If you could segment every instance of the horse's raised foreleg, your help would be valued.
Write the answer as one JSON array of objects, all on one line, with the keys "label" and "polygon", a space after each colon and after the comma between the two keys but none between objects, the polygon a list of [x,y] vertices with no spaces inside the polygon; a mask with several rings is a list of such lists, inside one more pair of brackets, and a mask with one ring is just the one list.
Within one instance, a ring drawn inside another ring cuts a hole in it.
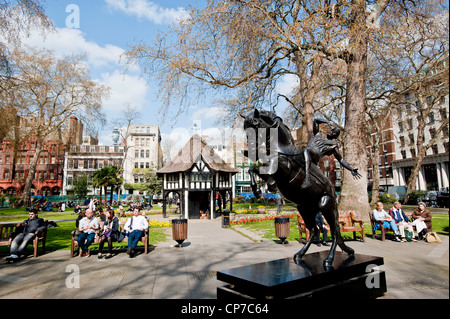
[{"label": "horse's raised foreleg", "polygon": [[251,187],[254,194],[257,199],[258,197],[258,199],[262,197],[262,193],[260,188],[259,188],[257,184],[255,175],[258,174],[258,170],[256,168],[250,167],[248,171],[248,172],[250,176]]}]

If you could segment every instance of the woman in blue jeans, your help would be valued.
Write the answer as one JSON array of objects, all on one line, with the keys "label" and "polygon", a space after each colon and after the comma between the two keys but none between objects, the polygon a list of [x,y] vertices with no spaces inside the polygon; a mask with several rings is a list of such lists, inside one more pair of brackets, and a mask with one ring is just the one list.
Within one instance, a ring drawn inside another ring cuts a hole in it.
[{"label": "woman in blue jeans", "polygon": [[140,209],[136,207],[133,212],[133,216],[129,219],[127,221],[124,228],[128,235],[128,248],[127,252],[130,258],[134,257],[136,247],[139,241],[144,235],[145,231],[148,229],[149,225],[147,220],[145,216],[140,215]]},{"label": "woman in blue jeans", "polygon": [[383,203],[381,202],[377,202],[373,211],[373,218],[378,221],[383,221],[383,227],[392,229],[395,235],[395,241],[400,242],[401,242],[400,235],[397,225],[395,221],[383,208]]}]

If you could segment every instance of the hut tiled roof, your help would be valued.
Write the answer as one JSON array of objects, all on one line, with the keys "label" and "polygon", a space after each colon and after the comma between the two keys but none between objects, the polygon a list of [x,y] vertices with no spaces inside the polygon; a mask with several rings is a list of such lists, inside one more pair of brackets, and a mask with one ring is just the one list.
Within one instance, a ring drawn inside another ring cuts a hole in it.
[{"label": "hut tiled roof", "polygon": [[183,148],[179,152],[175,158],[165,166],[156,172],[159,174],[182,172],[189,170],[201,155],[204,162],[214,171],[236,173],[239,171],[232,167],[223,160],[199,135],[193,135]]}]

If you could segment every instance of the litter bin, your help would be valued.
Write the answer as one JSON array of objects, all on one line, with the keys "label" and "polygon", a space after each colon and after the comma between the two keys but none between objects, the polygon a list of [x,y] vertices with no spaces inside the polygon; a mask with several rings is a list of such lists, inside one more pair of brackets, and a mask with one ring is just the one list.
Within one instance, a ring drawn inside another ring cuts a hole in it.
[{"label": "litter bin", "polygon": [[230,211],[228,209],[224,209],[222,213],[222,227],[225,228],[229,228],[230,224]]},{"label": "litter bin", "polygon": [[172,220],[172,227],[173,239],[178,242],[178,247],[181,247],[182,243],[187,239],[187,219],[176,219]]},{"label": "litter bin", "polygon": [[276,235],[280,240],[282,244],[287,244],[286,238],[288,238],[290,233],[290,222],[289,217],[275,217],[274,221],[275,223],[275,231]]}]

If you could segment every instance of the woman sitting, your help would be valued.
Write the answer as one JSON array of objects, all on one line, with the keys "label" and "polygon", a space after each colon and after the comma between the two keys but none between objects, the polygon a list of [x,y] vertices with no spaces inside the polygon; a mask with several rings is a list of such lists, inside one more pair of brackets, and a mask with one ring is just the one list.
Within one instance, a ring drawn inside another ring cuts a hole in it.
[{"label": "woman sitting", "polygon": [[422,202],[418,202],[418,208],[414,211],[411,217],[414,220],[412,224],[415,226],[418,234],[418,239],[422,241],[425,237],[426,233],[431,232],[432,232],[432,219],[431,212],[426,208],[426,204]]},{"label": "woman sitting", "polygon": [[99,249],[98,258],[103,258],[102,251],[106,240],[108,243],[108,253],[105,257],[106,260],[112,257],[112,241],[117,240],[117,236],[119,228],[119,221],[117,217],[115,217],[114,210],[110,208],[106,211],[105,221],[103,227],[103,232],[100,239],[99,245]]},{"label": "woman sitting", "polygon": [[[383,227],[386,228],[392,229],[395,235],[395,241],[400,242],[401,242],[400,235],[398,228],[395,221],[383,208],[383,203],[381,202],[377,202],[373,211],[373,216],[374,220],[381,221],[383,221]],[[377,222],[376,226],[375,227],[379,227]],[[379,229],[377,228],[374,230]]]}]

